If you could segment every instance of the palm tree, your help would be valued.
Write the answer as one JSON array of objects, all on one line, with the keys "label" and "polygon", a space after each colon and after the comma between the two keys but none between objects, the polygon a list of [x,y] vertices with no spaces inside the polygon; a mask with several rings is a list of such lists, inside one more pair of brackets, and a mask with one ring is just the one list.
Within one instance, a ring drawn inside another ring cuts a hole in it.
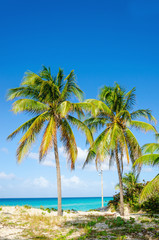
[{"label": "palm tree", "polygon": [[[158,166],[159,164],[159,143],[148,143],[150,144],[146,144],[143,146],[143,150],[145,154],[145,155],[142,156],[135,161],[134,165],[140,165],[142,164],[154,166]],[[140,197],[140,201],[141,203],[145,201],[151,197],[156,193],[159,193],[159,174],[157,174],[157,176],[146,185],[142,191]]]},{"label": "palm tree", "polygon": [[[138,184],[138,180],[139,174],[136,174],[135,171],[131,171],[133,172],[125,173],[126,174],[122,177],[123,187],[123,191],[127,193],[128,192],[132,193],[132,192],[136,191],[136,189]],[[115,189],[119,189],[119,185],[118,183],[115,187]]]},{"label": "palm tree", "polygon": [[[129,203],[129,206],[133,209],[139,210],[139,204],[138,202],[139,196],[145,184],[143,183],[139,183],[138,180],[139,176],[139,172],[138,172],[133,169],[131,172],[127,173],[126,172],[122,178],[123,186],[124,197],[124,201],[125,203]],[[119,189],[119,185],[118,183],[115,187],[115,189]]]},{"label": "palm tree", "polygon": [[73,103],[69,101],[73,96],[81,100],[83,95],[83,93],[76,83],[74,71],[71,71],[67,77],[64,77],[63,70],[59,69],[57,76],[52,76],[50,68],[43,67],[42,71],[38,74],[31,72],[26,72],[26,73],[20,87],[8,90],[8,100],[12,100],[16,99],[12,106],[12,111],[15,113],[26,112],[34,116],[19,127],[11,134],[7,138],[11,139],[14,137],[20,132],[25,133],[20,140],[17,152],[17,161],[20,162],[27,154],[31,146],[35,141],[39,133],[43,131],[43,135],[39,151],[39,159],[40,161],[44,160],[48,152],[53,148],[54,148],[56,167],[57,180],[58,202],[58,215],[62,215],[61,198],[61,180],[59,156],[58,149],[57,136],[58,130],[61,137],[61,141],[64,145],[72,170],[74,167],[75,161],[77,157],[77,148],[75,139],[70,123],[76,126],[85,133],[88,142],[92,144],[92,134],[82,121],[71,115],[74,113],[79,116],[84,115],[83,110],[88,108],[88,104],[84,103]]},{"label": "palm tree", "polygon": [[155,120],[152,116],[150,110],[146,109],[147,110],[142,109],[131,112],[132,109],[135,103],[135,87],[127,93],[117,84],[113,87],[103,87],[100,92],[99,100],[90,99],[85,102],[90,103],[95,106],[94,110],[89,118],[85,122],[92,132],[104,128],[104,129],[101,133],[96,139],[90,149],[86,160],[84,166],[90,161],[96,158],[96,164],[100,161],[104,161],[104,159],[109,158],[110,167],[114,161],[116,162],[119,179],[120,191],[120,211],[121,215],[124,215],[123,194],[122,171],[123,173],[123,158],[126,154],[128,164],[130,159],[133,162],[139,157],[141,156],[141,149],[137,140],[132,132],[130,128],[135,128],[141,130],[148,131],[152,131],[156,132],[156,129],[149,123],[137,120],[138,118],[143,117],[150,120]]}]

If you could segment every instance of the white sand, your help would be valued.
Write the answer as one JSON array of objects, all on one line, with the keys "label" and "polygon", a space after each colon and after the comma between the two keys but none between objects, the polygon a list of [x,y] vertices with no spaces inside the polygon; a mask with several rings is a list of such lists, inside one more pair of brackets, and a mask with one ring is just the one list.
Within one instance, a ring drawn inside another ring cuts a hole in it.
[{"label": "white sand", "polygon": [[[10,239],[14,240],[23,239],[27,239],[22,237],[21,236],[22,231],[23,233],[24,228],[27,229],[27,226],[20,225],[16,224],[12,224],[12,223],[16,223],[20,220],[20,216],[27,214],[28,215],[33,216],[37,215],[38,216],[46,216],[53,217],[57,216],[57,212],[51,211],[51,214],[46,211],[40,209],[34,208],[27,209],[24,207],[2,207],[2,211],[0,211],[0,240],[8,240]],[[89,216],[116,216],[114,217],[120,216],[119,213],[113,213],[109,211],[105,211],[102,209],[99,211],[92,211],[88,212],[80,211],[67,213],[67,211],[63,211],[63,217],[60,217],[61,221],[66,220],[78,222],[84,221],[86,220],[87,221]],[[101,225],[104,223],[98,223],[95,227],[102,230],[102,229],[106,227],[105,225]],[[59,229],[60,231],[60,226],[55,225],[53,228],[54,230]],[[4,218],[9,219],[5,225],[5,223]],[[130,217],[129,213],[125,218],[130,218]],[[131,215],[132,217],[136,218],[133,214],[133,216]],[[11,224],[7,224],[10,222],[11,220]],[[76,237],[76,232],[74,237]]]}]

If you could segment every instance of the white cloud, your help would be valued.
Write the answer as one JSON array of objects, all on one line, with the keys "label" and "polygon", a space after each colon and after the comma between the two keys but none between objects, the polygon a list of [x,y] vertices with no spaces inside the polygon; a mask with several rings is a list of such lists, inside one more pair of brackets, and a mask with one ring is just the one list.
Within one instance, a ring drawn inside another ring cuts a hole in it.
[{"label": "white cloud", "polygon": [[88,152],[88,150],[86,149],[82,149],[79,147],[77,147],[78,151],[77,162],[79,160],[84,162],[86,159]]},{"label": "white cloud", "polygon": [[[46,157],[42,162],[40,162],[41,165],[46,166],[55,167],[55,162],[54,161],[55,157],[54,159],[54,153],[53,152],[49,152]],[[32,152],[31,151],[28,155],[29,158],[37,160],[39,163],[39,153]]]},{"label": "white cloud", "polygon": [[68,157],[67,156],[65,152],[65,150],[63,146],[59,147],[58,151],[59,149],[59,154],[64,157]]},{"label": "white cloud", "polygon": [[4,147],[5,148],[1,148],[1,151],[7,154],[9,153],[8,149]]},{"label": "white cloud", "polygon": [[143,170],[143,172],[152,172],[154,170],[150,167],[144,167]]},{"label": "white cloud", "polygon": [[[111,166],[109,169],[109,163],[107,162],[102,162],[101,165],[102,170],[105,171],[110,171],[108,170],[115,171],[116,170],[115,166]],[[95,161],[91,161],[93,162],[88,163],[85,167],[86,170],[91,171],[97,171]],[[99,166],[98,171],[100,171],[100,167]]]},{"label": "white cloud", "polygon": [[49,187],[49,181],[45,178],[41,176],[42,177],[36,178],[33,180],[33,185],[41,188],[45,188]]},{"label": "white cloud", "polygon": [[0,172],[0,179],[9,180],[16,178],[15,177],[15,175],[11,173],[12,174],[7,174],[3,172]]},{"label": "white cloud", "polygon": [[39,160],[39,153],[30,152],[28,155],[28,157],[32,159]]},{"label": "white cloud", "polygon": [[35,190],[35,189],[39,190],[44,189],[49,189],[53,187],[53,184],[50,183],[50,181],[48,181],[45,177],[41,176],[40,177],[32,178],[34,179],[29,178],[23,181],[22,184],[23,188]]},{"label": "white cloud", "polygon": [[40,164],[44,166],[55,167],[55,163],[51,160],[45,160],[40,163]]},{"label": "white cloud", "polygon": [[74,176],[70,178],[66,178],[63,174],[61,177],[62,185],[64,187],[76,187],[80,185],[81,187],[81,185],[85,185],[85,183],[79,179],[80,178],[74,175]]},{"label": "white cloud", "polygon": [[[78,153],[77,157],[77,161],[83,161],[83,163],[86,159],[88,151],[87,149],[83,149],[79,147],[77,147]],[[59,154],[64,157],[65,157],[66,159],[67,155],[63,146],[62,145],[59,149]]]}]

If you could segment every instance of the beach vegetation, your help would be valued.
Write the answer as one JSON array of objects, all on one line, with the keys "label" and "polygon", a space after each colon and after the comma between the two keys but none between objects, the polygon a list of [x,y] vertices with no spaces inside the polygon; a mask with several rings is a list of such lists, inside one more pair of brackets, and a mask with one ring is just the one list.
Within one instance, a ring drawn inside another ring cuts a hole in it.
[{"label": "beach vegetation", "polygon": [[31,209],[31,206],[27,205],[24,205],[24,208],[27,209]]},{"label": "beach vegetation", "polygon": [[[149,183],[147,183],[144,181],[140,183],[139,181],[138,183],[138,174],[132,171],[133,172],[127,173],[123,176],[123,182],[124,200],[124,204],[129,208],[131,212],[137,212],[141,210],[146,212],[147,213],[152,214],[159,213],[159,195],[155,193],[150,198],[143,202],[140,202],[140,196],[143,190]],[[118,193],[113,196],[113,200],[110,200],[108,204],[108,207],[117,211],[119,210],[120,197],[119,193]],[[118,183],[116,186],[118,190]]]}]

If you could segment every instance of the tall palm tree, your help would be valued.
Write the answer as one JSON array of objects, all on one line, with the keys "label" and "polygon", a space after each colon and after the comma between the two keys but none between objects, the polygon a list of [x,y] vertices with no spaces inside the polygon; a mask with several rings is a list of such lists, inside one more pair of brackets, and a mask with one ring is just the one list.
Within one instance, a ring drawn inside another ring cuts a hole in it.
[{"label": "tall palm tree", "polygon": [[100,161],[104,161],[104,159],[109,158],[110,167],[115,159],[119,178],[120,194],[120,211],[121,215],[124,215],[123,194],[122,171],[123,173],[123,157],[126,156],[128,164],[130,159],[133,162],[139,157],[141,156],[141,149],[137,140],[131,130],[133,127],[140,130],[148,131],[152,131],[156,132],[156,129],[150,124],[146,122],[135,120],[141,117],[151,120],[155,120],[152,116],[150,110],[146,110],[142,109],[134,111],[131,111],[135,103],[135,87],[127,93],[117,84],[113,87],[105,87],[100,90],[99,100],[90,99],[86,101],[89,103],[94,104],[95,107],[91,117],[85,121],[85,122],[92,132],[104,128],[104,129],[101,133],[96,139],[91,147],[90,147],[88,155],[84,165],[95,158],[97,163]]},{"label": "tall palm tree", "polygon": [[[145,154],[145,155],[142,156],[135,161],[134,165],[141,165],[141,164],[154,166],[158,166],[159,164],[159,143],[148,143],[150,144],[146,144],[143,146],[143,150]],[[151,197],[156,193],[158,193],[159,195],[159,174],[157,174],[157,176],[146,185],[142,191],[140,197],[140,201],[141,203],[145,201]]]},{"label": "tall palm tree", "polygon": [[64,77],[63,70],[59,69],[57,76],[52,76],[50,68],[43,67],[42,71],[38,74],[31,72],[26,72],[26,73],[20,87],[8,90],[8,100],[12,100],[16,99],[12,106],[12,111],[15,113],[26,112],[34,116],[24,123],[8,136],[8,140],[14,137],[20,132],[25,133],[20,140],[17,152],[17,161],[20,162],[27,154],[31,146],[35,141],[39,133],[43,131],[43,135],[39,151],[39,160],[42,161],[50,150],[54,148],[56,167],[57,180],[58,202],[58,215],[62,215],[61,198],[61,180],[59,156],[58,149],[57,136],[58,130],[61,137],[61,141],[65,148],[68,158],[68,160],[71,164],[71,169],[73,169],[77,155],[77,148],[75,139],[70,123],[76,126],[84,132],[89,143],[92,144],[92,134],[82,121],[73,116],[74,112],[79,117],[84,114],[82,109],[88,108],[88,104],[84,103],[73,103],[69,101],[73,96],[80,100],[82,99],[83,93],[76,83],[74,71],[71,71],[67,77]]}]

